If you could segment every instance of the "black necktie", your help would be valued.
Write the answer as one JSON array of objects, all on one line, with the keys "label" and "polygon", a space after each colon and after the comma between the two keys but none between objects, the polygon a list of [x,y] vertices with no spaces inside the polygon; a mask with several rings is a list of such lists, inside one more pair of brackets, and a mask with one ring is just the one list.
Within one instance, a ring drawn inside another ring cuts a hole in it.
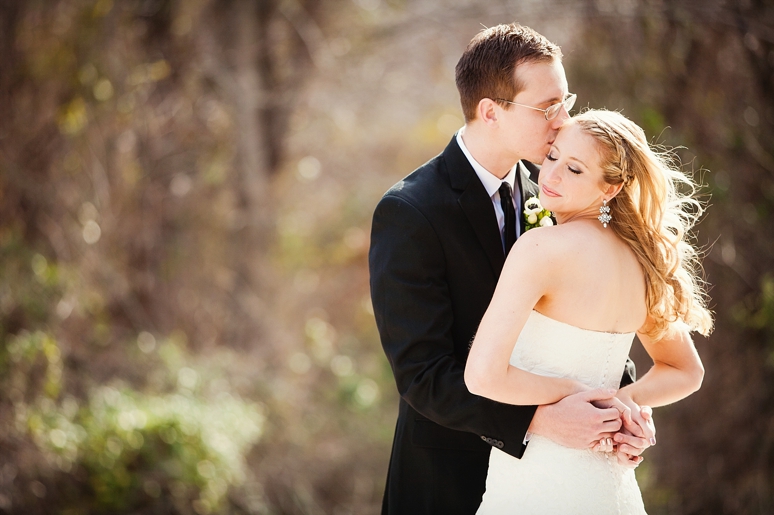
[{"label": "black necktie", "polygon": [[511,187],[507,182],[503,182],[499,189],[500,198],[504,216],[504,234],[505,254],[507,255],[516,240],[516,216]]}]

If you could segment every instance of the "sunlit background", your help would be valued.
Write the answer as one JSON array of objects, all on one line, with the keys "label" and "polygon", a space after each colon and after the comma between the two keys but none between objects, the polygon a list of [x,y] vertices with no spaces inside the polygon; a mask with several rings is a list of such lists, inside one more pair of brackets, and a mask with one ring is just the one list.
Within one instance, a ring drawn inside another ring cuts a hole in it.
[{"label": "sunlit background", "polygon": [[[702,180],[711,208],[697,231],[718,322],[714,335],[696,342],[708,370],[702,390],[680,404],[656,410],[658,441],[637,471],[649,514],[761,514],[774,512],[774,8],[772,0],[589,0],[583,1],[361,0],[3,0],[0,13],[0,514],[378,514],[397,409],[397,392],[376,333],[368,290],[367,256],[372,209],[386,188],[439,152],[462,124],[453,69],[468,40],[483,27],[514,20],[531,26],[562,46],[571,91],[578,94],[578,106],[617,109],[643,126],[651,141],[677,147],[685,167]],[[647,355],[633,350],[641,375],[648,367]]]}]

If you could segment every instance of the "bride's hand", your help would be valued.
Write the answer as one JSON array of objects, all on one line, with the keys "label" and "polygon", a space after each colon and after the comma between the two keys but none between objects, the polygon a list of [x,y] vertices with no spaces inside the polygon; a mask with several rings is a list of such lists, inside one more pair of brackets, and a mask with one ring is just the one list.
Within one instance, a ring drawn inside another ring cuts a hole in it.
[{"label": "bride's hand", "polygon": [[616,453],[619,464],[635,469],[643,460],[641,453],[650,446],[655,445],[655,426],[652,419],[652,409],[647,406],[638,406],[625,392],[619,391],[618,395],[621,400],[631,408],[631,424],[624,420],[620,431],[613,436],[616,446]]},{"label": "bride's hand", "polygon": [[640,407],[623,391],[619,391],[615,398],[594,402],[598,407],[603,408],[615,407],[621,415],[622,426],[619,432],[609,435],[605,435],[591,447],[596,452],[616,453],[619,463],[625,466],[634,468],[640,464],[644,459],[639,455],[650,446],[655,444],[655,427],[652,420],[652,411],[650,407]]},{"label": "bride's hand", "polygon": [[655,445],[655,426],[652,420],[652,411],[650,407],[646,406],[640,406],[629,397],[625,389],[621,389],[616,395],[619,400],[630,409],[630,418],[622,418],[623,426],[630,434],[645,439],[651,445]]},{"label": "bride's hand", "polygon": [[[636,468],[644,459],[640,454],[646,449],[655,443],[655,437],[647,440],[644,438],[633,435],[623,427],[612,437],[617,445],[616,453],[618,461],[621,465],[631,468]],[[646,405],[640,408],[640,414],[645,421],[647,427],[652,434],[655,434],[655,427],[652,420],[652,409]]]},{"label": "bride's hand", "polygon": [[642,438],[633,435],[623,427],[619,432],[614,435],[613,440],[615,443],[615,452],[618,463],[629,468],[635,468],[645,459],[639,454],[649,447],[649,442]]},{"label": "bride's hand", "polygon": [[[592,447],[592,451],[606,453],[615,453],[617,460],[620,464],[629,468],[636,468],[644,459],[640,454],[649,447],[651,446],[650,442],[644,438],[634,435],[624,427],[622,426],[619,431],[609,436],[605,436]],[[649,413],[650,408],[646,407]]]},{"label": "bride's hand", "polygon": [[604,437],[592,447],[593,452],[610,453],[615,453],[617,460],[621,465],[632,468],[635,468],[645,459],[638,455],[649,446],[647,440],[635,436],[622,427],[619,432],[615,433],[610,437]]}]

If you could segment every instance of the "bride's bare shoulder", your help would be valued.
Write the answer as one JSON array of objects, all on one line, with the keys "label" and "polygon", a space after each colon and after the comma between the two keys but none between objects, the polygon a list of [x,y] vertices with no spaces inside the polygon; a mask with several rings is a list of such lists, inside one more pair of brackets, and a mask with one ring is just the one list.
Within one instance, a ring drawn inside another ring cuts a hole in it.
[{"label": "bride's bare shoulder", "polygon": [[567,269],[579,263],[589,261],[583,257],[593,251],[597,246],[594,242],[599,236],[598,232],[582,223],[569,223],[560,225],[536,228],[528,231],[519,237],[509,255],[508,261],[512,261],[540,263],[549,266],[556,274],[556,270]]},{"label": "bride's bare shoulder", "polygon": [[[592,233],[588,231],[580,224],[565,224],[536,228],[528,231],[518,238],[516,245],[521,247],[525,250],[530,249],[529,252],[534,252],[534,247],[541,247],[543,251],[548,252],[557,251],[562,252],[574,248],[583,243]],[[578,225],[572,228],[571,225]]]}]

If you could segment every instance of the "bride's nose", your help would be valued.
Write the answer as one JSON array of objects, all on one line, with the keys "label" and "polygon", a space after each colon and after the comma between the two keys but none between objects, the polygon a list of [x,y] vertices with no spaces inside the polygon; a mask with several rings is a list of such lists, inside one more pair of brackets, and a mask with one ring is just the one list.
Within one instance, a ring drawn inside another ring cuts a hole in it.
[{"label": "bride's nose", "polygon": [[560,178],[557,172],[557,162],[551,162],[549,166],[544,166],[541,170],[540,174],[540,178],[547,183],[555,184],[559,182]]}]

